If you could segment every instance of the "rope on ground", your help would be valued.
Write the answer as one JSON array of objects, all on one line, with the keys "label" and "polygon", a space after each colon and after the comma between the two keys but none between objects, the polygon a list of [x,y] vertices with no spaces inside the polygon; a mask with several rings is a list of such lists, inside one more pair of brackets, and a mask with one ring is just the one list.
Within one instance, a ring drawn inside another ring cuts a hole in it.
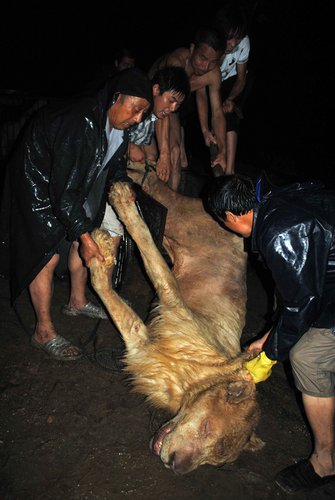
[{"label": "rope on ground", "polygon": [[[97,348],[96,344],[98,329],[102,320],[99,319],[96,324],[92,331],[89,335],[87,340],[83,342],[81,338],[78,345],[82,350],[85,357],[93,364],[98,367],[110,372],[119,373],[123,371],[124,366],[123,357],[124,353],[124,349],[120,348],[116,348],[108,347]],[[87,347],[91,342],[93,349],[89,351]]]}]

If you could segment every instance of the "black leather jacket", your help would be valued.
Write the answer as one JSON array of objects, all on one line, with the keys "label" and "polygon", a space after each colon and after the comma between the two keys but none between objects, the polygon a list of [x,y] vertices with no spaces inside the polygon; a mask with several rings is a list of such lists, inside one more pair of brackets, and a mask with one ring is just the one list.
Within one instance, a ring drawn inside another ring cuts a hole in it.
[{"label": "black leather jacket", "polygon": [[[94,221],[87,218],[83,205],[93,185],[106,153],[107,145],[105,130],[107,112],[115,89],[109,84],[93,96],[88,96],[66,102],[49,105],[39,110],[25,129],[22,139],[16,148],[8,167],[12,190],[10,247],[11,253],[10,270],[12,298],[12,302],[45,265],[64,240],[75,241],[81,234],[92,230],[100,224],[104,214],[106,196],[101,201],[101,206]],[[127,147],[128,131],[124,131],[124,140],[107,165],[109,172],[105,188],[106,192],[111,183],[120,179],[127,179],[124,155]]]},{"label": "black leather jacket", "polygon": [[279,188],[264,197],[254,212],[254,225],[252,235],[252,250],[259,253],[264,262],[271,272],[282,302],[277,319],[264,346],[264,350],[269,359],[282,361],[286,359],[291,348],[311,326],[335,329],[335,191],[326,191],[319,182],[299,184]]}]

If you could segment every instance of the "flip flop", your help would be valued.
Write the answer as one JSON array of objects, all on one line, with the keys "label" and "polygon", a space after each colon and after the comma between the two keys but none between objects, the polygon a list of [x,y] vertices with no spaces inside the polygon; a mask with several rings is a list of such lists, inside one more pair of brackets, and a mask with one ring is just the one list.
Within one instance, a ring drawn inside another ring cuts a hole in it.
[{"label": "flip flop", "polygon": [[101,306],[93,304],[92,302],[88,302],[83,308],[78,310],[72,309],[67,305],[63,306],[62,311],[63,314],[74,317],[75,316],[84,316],[96,319],[108,319],[107,315]]},{"label": "flip flop", "polygon": [[[57,335],[55,338],[45,343],[37,342],[33,335],[31,338],[31,345],[34,347],[43,351],[50,357],[57,360],[62,361],[70,361],[79,360],[83,355],[80,349],[69,341],[60,335]],[[74,348],[78,355],[71,354],[68,352],[69,348],[73,349]]]}]

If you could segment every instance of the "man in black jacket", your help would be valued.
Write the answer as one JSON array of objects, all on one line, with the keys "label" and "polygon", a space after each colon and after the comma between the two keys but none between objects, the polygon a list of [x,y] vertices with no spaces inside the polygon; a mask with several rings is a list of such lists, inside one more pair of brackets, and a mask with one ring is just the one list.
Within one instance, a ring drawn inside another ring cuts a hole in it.
[{"label": "man in black jacket", "polygon": [[290,358],[296,386],[302,393],[304,407],[314,435],[314,449],[310,457],[286,468],[277,475],[276,483],[289,494],[304,489],[312,489],[335,480],[334,434],[335,399],[335,191],[328,191],[319,183],[296,184],[279,188],[258,200],[252,180],[239,174],[215,179],[209,187],[206,202],[210,213],[223,222],[227,228],[246,238],[251,237],[251,250],[257,252],[271,272],[280,298],[276,319],[270,331],[260,339],[253,342],[248,348],[258,356],[245,364],[256,383],[267,379],[270,375],[272,366],[277,362]]},{"label": "man in black jacket", "polygon": [[104,260],[89,233],[106,221],[105,212],[111,212],[112,235],[119,238],[118,221],[111,210],[106,210],[107,193],[110,185],[117,180],[127,179],[125,156],[128,144],[128,129],[142,120],[149,111],[153,103],[151,82],[138,67],[123,71],[108,82],[96,95],[84,97],[70,102],[51,104],[38,111],[26,128],[21,141],[14,153],[9,166],[12,195],[10,244],[11,248],[11,290],[13,303],[24,288],[28,287],[37,318],[36,328],[32,340],[32,345],[43,350],[52,357],[61,360],[77,360],[81,355],[80,350],[56,332],[50,314],[53,285],[53,277],[59,258],[59,251],[66,241],[72,242],[69,257],[69,267],[71,279],[71,293],[69,303],[63,311],[71,316],[81,314],[92,317],[102,317],[105,313],[86,299],[87,270],[78,254],[79,245],[82,259],[88,268],[93,257]]}]

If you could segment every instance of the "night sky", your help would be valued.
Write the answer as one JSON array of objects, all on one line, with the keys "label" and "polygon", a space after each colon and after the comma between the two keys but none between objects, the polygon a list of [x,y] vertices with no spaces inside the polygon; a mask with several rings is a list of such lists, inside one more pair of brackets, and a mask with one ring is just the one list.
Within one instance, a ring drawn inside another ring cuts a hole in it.
[{"label": "night sky", "polygon": [[[164,3],[112,1],[108,2],[93,1],[87,6],[78,2],[68,2],[67,6],[54,2],[7,3],[1,22],[2,67],[1,88],[60,95],[80,91],[93,77],[98,67],[103,63],[111,63],[116,50],[124,45],[136,49],[137,64],[144,69],[148,68],[155,58],[165,52],[190,43],[195,28],[208,20],[222,2],[205,0],[200,7],[195,7],[193,1],[172,1]],[[325,168],[332,159],[332,141],[327,140],[332,104],[333,82],[332,76],[333,50],[332,33],[334,29],[330,2],[322,0],[311,4],[301,0],[239,0],[248,7],[251,17],[250,29],[251,51],[249,66],[254,72],[255,81],[251,97],[248,102],[248,114],[251,128],[258,132],[256,139],[265,151],[279,152],[284,156],[288,151],[302,166],[305,161],[309,169]],[[155,5],[154,9],[144,8],[142,4]]]}]

